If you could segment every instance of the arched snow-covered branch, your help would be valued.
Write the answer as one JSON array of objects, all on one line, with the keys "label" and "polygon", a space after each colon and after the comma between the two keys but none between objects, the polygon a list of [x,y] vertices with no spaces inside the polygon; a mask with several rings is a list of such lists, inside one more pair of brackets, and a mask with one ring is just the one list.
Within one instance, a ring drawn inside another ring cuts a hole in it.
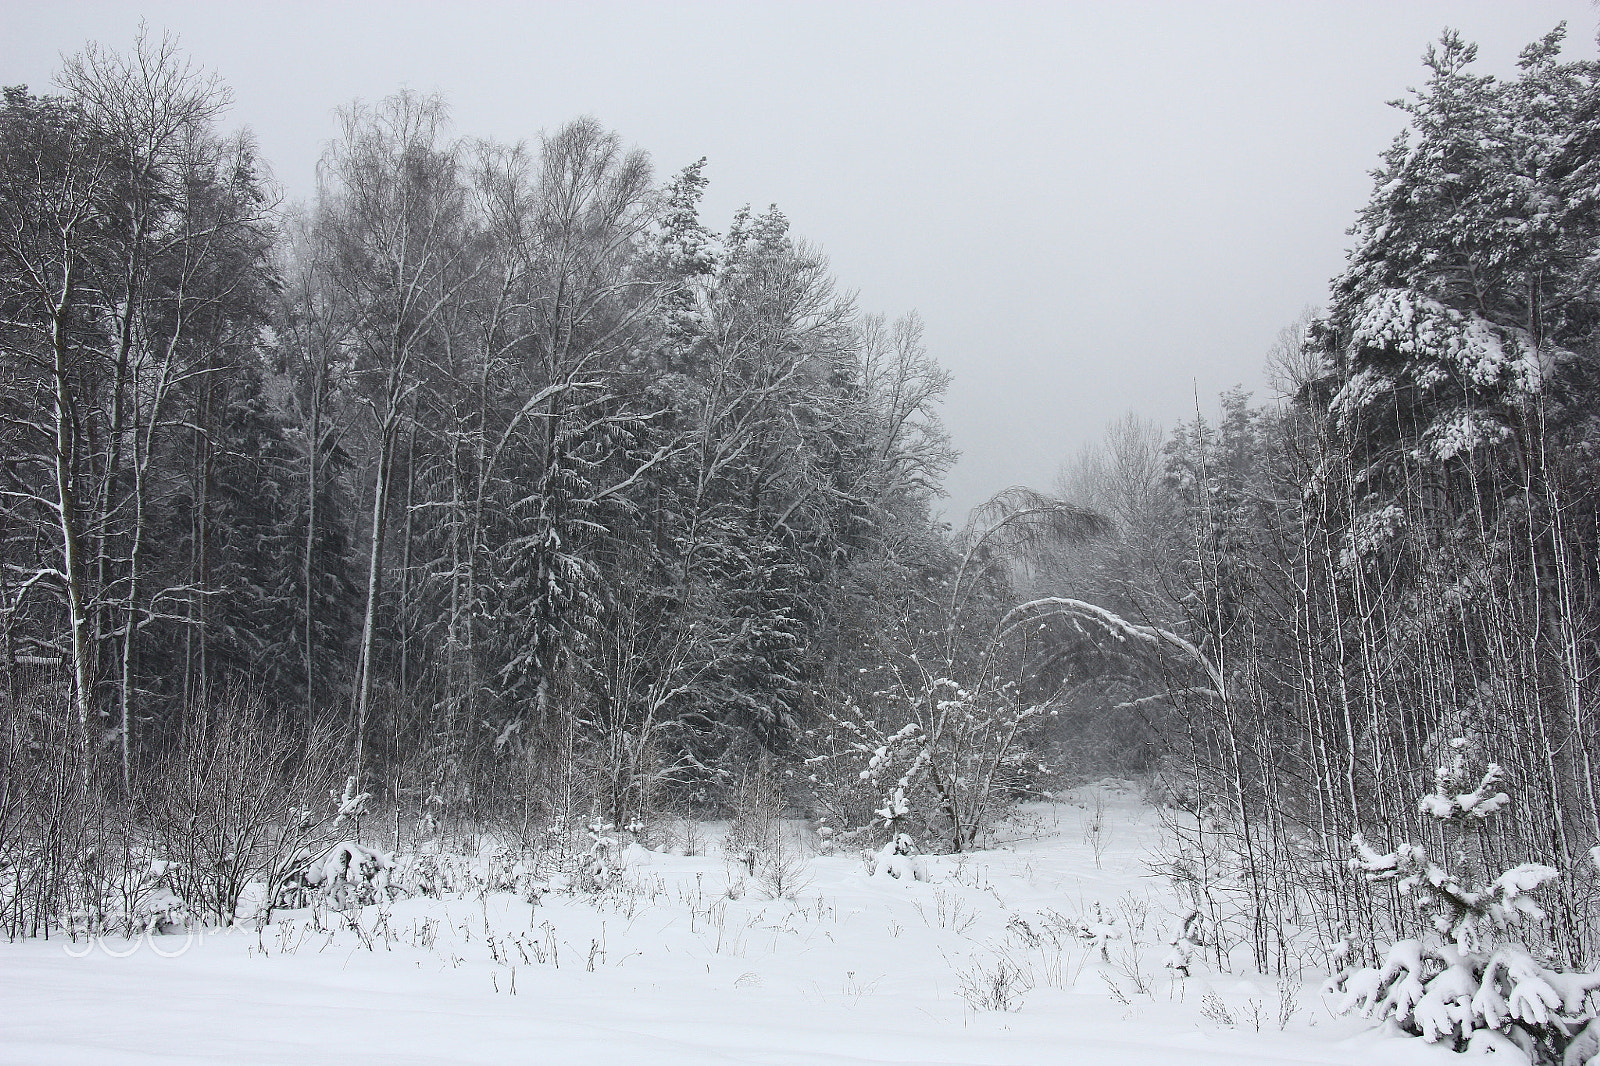
[{"label": "arched snow-covered branch", "polygon": [[1019,625],[1053,615],[1061,615],[1092,621],[1122,638],[1131,638],[1158,647],[1165,645],[1180,652],[1192,660],[1206,672],[1219,698],[1226,699],[1225,682],[1219,670],[1197,646],[1169,630],[1133,623],[1098,605],[1080,600],[1062,597],[1043,597],[1018,605],[1007,612],[996,628],[997,640],[1002,639]]}]

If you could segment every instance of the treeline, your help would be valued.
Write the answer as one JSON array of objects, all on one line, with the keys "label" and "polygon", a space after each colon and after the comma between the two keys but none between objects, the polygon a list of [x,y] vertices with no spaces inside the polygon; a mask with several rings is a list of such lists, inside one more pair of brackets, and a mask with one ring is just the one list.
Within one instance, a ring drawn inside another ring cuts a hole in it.
[{"label": "treeline", "polygon": [[[1171,823],[1165,869],[1193,898],[1185,942],[1222,964],[1242,944],[1262,971],[1357,958],[1430,922],[1422,897],[1491,914],[1486,874],[1530,861],[1557,869],[1529,942],[1574,967],[1600,950],[1597,670],[1600,658],[1600,65],[1560,60],[1561,30],[1527,49],[1511,81],[1474,74],[1474,49],[1449,32],[1427,53],[1428,81],[1402,105],[1409,125],[1383,159],[1326,310],[1286,330],[1269,366],[1278,401],[1255,406],[1243,391],[1167,435],[1131,416],[1063,473],[1057,498],[1018,489],[1001,493],[956,537],[930,516],[952,453],[935,411],[949,379],[921,346],[917,321],[861,314],[779,212],[740,212],[719,236],[700,219],[701,163],[658,182],[646,157],[587,119],[525,148],[451,137],[441,102],[408,94],[345,111],[310,205],[281,210],[247,139],[217,132],[227,93],[164,44],[142,41],[127,58],[91,48],[66,64],[61,98],[8,89],[0,116],[0,642],[6,701],[0,833],[8,930],[39,931],[106,898],[108,840],[138,862],[182,852],[185,869],[234,871],[195,893],[223,921],[245,879],[287,884],[312,805],[336,826],[371,791],[418,832],[456,818],[534,846],[587,821],[640,826],[664,809],[809,809],[839,832],[960,851],[978,844],[1006,801],[1065,773],[1149,773]],[[1419,855],[1420,845],[1440,872],[1386,878]]]},{"label": "treeline", "polygon": [[[1546,914],[1529,941],[1569,965],[1593,965],[1600,927],[1597,684],[1600,679],[1600,345],[1600,66],[1559,60],[1561,30],[1523,51],[1519,77],[1504,82],[1472,72],[1475,48],[1449,32],[1427,54],[1428,81],[1401,106],[1409,123],[1376,170],[1374,194],[1353,228],[1354,248],[1323,312],[1287,329],[1271,363],[1281,402],[1257,407],[1238,389],[1224,397],[1217,420],[1196,419],[1166,436],[1131,418],[1062,473],[1061,491],[1117,518],[1118,535],[1067,555],[1068,576],[1042,579],[1041,589],[1110,606],[1124,623],[1088,626],[1079,656],[1101,655],[1103,676],[1121,678],[1095,707],[1121,725],[1119,752],[1142,751],[1180,816],[1168,871],[1193,890],[1197,909],[1251,944],[1258,968],[1297,966],[1308,929],[1322,945],[1370,954],[1391,939],[1433,931],[1427,916],[1443,899],[1488,916],[1497,872],[1530,861],[1562,871],[1542,892]],[[1380,853],[1415,843],[1442,872],[1414,878],[1355,876],[1348,864],[1357,835]],[[1426,796],[1472,795],[1506,790],[1510,805],[1461,835]],[[1126,639],[1139,622],[1186,640]]]},{"label": "treeline", "polygon": [[895,639],[958,561],[929,507],[953,454],[935,411],[949,379],[922,347],[919,321],[863,314],[777,209],[741,212],[717,235],[699,217],[704,161],[658,181],[648,158],[590,119],[578,119],[524,147],[453,136],[443,102],[409,93],[344,110],[312,203],[281,208],[248,136],[220,132],[228,92],[164,41],[143,38],[128,56],[91,47],[65,63],[60,97],[6,89],[0,127],[0,654],[7,696],[8,803],[77,781],[61,795],[139,795],[142,779],[244,700],[276,731],[344,746],[361,788],[435,812],[515,802],[534,820],[573,813],[627,824],[664,799],[713,803],[761,758],[789,758],[871,649]]}]

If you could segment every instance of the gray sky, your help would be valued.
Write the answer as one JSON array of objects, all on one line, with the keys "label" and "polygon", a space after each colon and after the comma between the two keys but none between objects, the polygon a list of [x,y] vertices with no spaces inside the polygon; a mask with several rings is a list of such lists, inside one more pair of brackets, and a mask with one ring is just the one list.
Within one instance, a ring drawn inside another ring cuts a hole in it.
[{"label": "gray sky", "polygon": [[513,3],[106,3],[0,0],[0,82],[49,91],[60,58],[90,39],[125,50],[141,16],[219,74],[237,94],[229,124],[250,126],[289,197],[306,197],[337,106],[407,88],[447,95],[460,133],[515,142],[587,112],[652,153],[661,175],[708,156],[707,224],[721,230],[740,203],[779,204],[799,234],[827,251],[839,280],[869,311],[922,313],[929,348],[955,375],[944,417],[964,457],[948,481],[952,517],[1011,483],[1048,487],[1058,465],[1130,407],[1169,427],[1236,382],[1260,390],[1262,360],[1280,328],[1322,298],[1343,260],[1347,229],[1370,190],[1369,173],[1403,117],[1384,103],[1424,80],[1419,55],[1447,24],[1480,44],[1480,69],[1506,76],[1522,46],[1568,19],[1568,56],[1593,56],[1596,11],[1587,0],[1417,2],[839,4]]}]

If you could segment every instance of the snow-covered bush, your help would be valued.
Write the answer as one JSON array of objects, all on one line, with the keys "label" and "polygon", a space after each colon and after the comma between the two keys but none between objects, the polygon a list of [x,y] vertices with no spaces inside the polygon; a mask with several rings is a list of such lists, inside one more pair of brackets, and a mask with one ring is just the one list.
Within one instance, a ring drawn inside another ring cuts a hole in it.
[{"label": "snow-covered bush", "polygon": [[140,771],[132,794],[109,794],[96,787],[57,788],[91,772],[79,762],[70,738],[35,717],[31,703],[11,710],[9,741],[16,745],[6,771],[18,799],[0,815],[0,934],[43,935],[57,928],[80,934],[133,933],[197,924],[226,925],[234,921],[248,886],[266,883],[278,888],[297,855],[321,851],[336,839],[329,827],[335,812],[323,805],[347,749],[338,726],[327,720],[291,727],[270,715],[258,700],[236,695],[190,705],[171,750]]},{"label": "snow-covered bush", "polygon": [[1304,929],[1286,908],[1272,906],[1276,900],[1262,889],[1260,876],[1253,876],[1239,826],[1220,805],[1196,800],[1195,796],[1173,798],[1169,792],[1159,810],[1166,839],[1160,857],[1149,868],[1168,879],[1186,908],[1180,931],[1164,964],[1181,976],[1205,964],[1222,971],[1231,968],[1234,948],[1266,939],[1277,949],[1275,956],[1265,959],[1259,946],[1253,949],[1264,971],[1270,960],[1283,968],[1288,952],[1308,938]]},{"label": "snow-covered bush", "polygon": [[816,849],[820,855],[832,855],[835,849],[835,833],[832,827],[823,823],[816,826],[815,831]]},{"label": "snow-covered bush", "polygon": [[138,926],[149,932],[160,934],[172,933],[186,928],[191,918],[190,908],[187,902],[167,888],[157,888],[141,900],[135,915]]},{"label": "snow-covered bush", "polygon": [[91,877],[99,883],[98,904],[74,911],[66,925],[73,934],[111,933],[131,938],[146,932],[162,934],[175,932],[203,923],[205,919],[173,886],[181,883],[181,873],[176,864],[152,857],[148,849],[126,840],[120,848],[107,847],[85,857],[86,866],[95,868]]},{"label": "snow-covered bush", "polygon": [[434,840],[412,850],[397,853],[389,857],[391,864],[387,883],[390,896],[440,898],[482,898],[492,893],[514,893],[530,903],[537,903],[550,888],[549,875],[552,871],[540,860],[548,854],[525,846],[497,841],[481,842],[474,853],[459,853],[444,849]]},{"label": "snow-covered bush", "polygon": [[335,797],[337,810],[332,825],[332,830],[337,831],[347,824],[358,829],[360,819],[366,812],[371,793],[358,790],[358,781],[356,776],[350,775],[346,779],[342,796]]},{"label": "snow-covered bush", "polygon": [[97,790],[86,793],[73,785],[89,772],[68,715],[60,713],[68,694],[62,689],[40,684],[17,693],[15,687],[0,687],[0,757],[5,783],[0,790],[0,932],[8,938],[43,935],[60,928],[97,932],[106,907],[108,881],[105,864],[91,860],[102,852],[101,844],[124,834],[113,822],[112,833],[105,832],[106,816],[115,812]]},{"label": "snow-covered bush", "polygon": [[395,856],[389,884],[409,896],[431,898],[465,895],[474,881],[471,863],[466,857],[445,853],[430,847]]},{"label": "snow-covered bush", "polygon": [[1348,966],[1329,982],[1328,989],[1339,994],[1338,1010],[1393,1020],[1403,1031],[1462,1050],[1520,1051],[1529,1061],[1584,1066],[1596,1057],[1575,1034],[1592,1032],[1593,993],[1600,988],[1600,973],[1570,973],[1536,957],[1516,936],[1523,923],[1545,919],[1533,895],[1561,873],[1543,864],[1523,863],[1490,878],[1477,842],[1479,828],[1510,802],[1501,768],[1491,762],[1480,775],[1469,773],[1465,740],[1452,741],[1451,762],[1437,769],[1436,790],[1421,799],[1420,810],[1435,820],[1445,844],[1435,861],[1422,846],[1406,842],[1381,855],[1357,834],[1350,865],[1373,883],[1390,883],[1413,902],[1425,920],[1426,933],[1394,943],[1375,967]]},{"label": "snow-covered bush", "polygon": [[886,876],[907,881],[928,881],[929,876],[925,860],[921,856],[913,839],[906,833],[898,833],[877,852],[872,873],[874,877]]},{"label": "snow-covered bush", "polygon": [[386,854],[348,840],[336,845],[307,869],[304,875],[304,884],[336,910],[345,910],[388,900],[393,862]]},{"label": "snow-covered bush", "polygon": [[825,723],[809,735],[814,753],[807,759],[809,778],[818,800],[836,822],[849,828],[890,827],[891,832],[909,831],[926,840],[944,840],[952,851],[970,850],[1040,772],[1033,733],[1046,708],[1024,703],[1010,683],[963,684],[947,676],[936,676],[913,657],[907,666],[885,665],[886,680],[865,707],[853,702],[826,717]]},{"label": "snow-covered bush", "polygon": [[807,735],[812,749],[806,759],[806,777],[812,800],[833,829],[832,838],[867,844],[884,840],[887,824],[882,809],[891,802],[892,789],[903,780],[897,830],[928,837],[936,827],[919,802],[914,810],[904,791],[912,785],[912,771],[922,772],[917,760],[920,739],[915,722],[906,722],[894,729],[876,713],[851,702],[842,710],[828,715],[823,724]]}]

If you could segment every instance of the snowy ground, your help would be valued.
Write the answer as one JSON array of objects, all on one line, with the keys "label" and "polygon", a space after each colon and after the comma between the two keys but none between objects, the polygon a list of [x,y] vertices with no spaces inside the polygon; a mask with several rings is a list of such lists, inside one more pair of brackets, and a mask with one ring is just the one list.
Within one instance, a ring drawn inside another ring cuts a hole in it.
[{"label": "snowy ground", "polygon": [[[771,899],[717,853],[685,857],[629,848],[622,886],[597,899],[551,892],[535,906],[510,893],[455,900],[407,899],[361,912],[358,930],[332,916],[291,911],[266,928],[128,942],[0,944],[0,1063],[223,1063],[268,1062],[499,1063],[1091,1063],[1123,1064],[1296,1063],[1361,1064],[1444,1062],[1455,1056],[1329,1013],[1312,974],[1295,989],[1254,975],[1205,973],[1176,981],[1161,968],[1177,905],[1167,887],[1145,871],[1160,823],[1132,791],[1109,784],[1026,810],[1011,844],[968,857],[930,857],[928,883],[872,878],[858,855],[807,855],[794,899]],[[1100,847],[1092,847],[1096,791],[1104,804]],[[1102,947],[1081,937],[1084,927],[1111,934]]]}]

